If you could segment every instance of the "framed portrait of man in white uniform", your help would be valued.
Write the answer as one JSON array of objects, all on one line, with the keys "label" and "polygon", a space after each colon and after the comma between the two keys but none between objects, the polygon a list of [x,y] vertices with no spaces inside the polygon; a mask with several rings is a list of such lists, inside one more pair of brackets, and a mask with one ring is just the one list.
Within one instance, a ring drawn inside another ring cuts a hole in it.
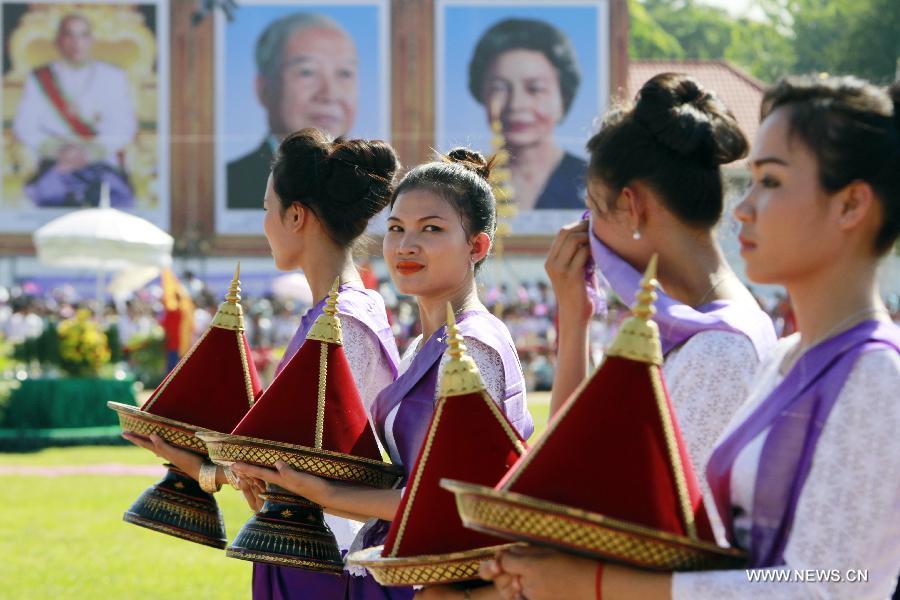
[{"label": "framed portrait of man in white uniform", "polygon": [[5,2],[0,3],[3,78],[0,95],[3,116],[2,157],[3,170],[0,191],[0,232],[26,233],[66,211],[98,205],[106,192],[112,206],[138,215],[168,229],[168,154],[163,134],[168,131],[168,7],[166,1],[118,2]]}]

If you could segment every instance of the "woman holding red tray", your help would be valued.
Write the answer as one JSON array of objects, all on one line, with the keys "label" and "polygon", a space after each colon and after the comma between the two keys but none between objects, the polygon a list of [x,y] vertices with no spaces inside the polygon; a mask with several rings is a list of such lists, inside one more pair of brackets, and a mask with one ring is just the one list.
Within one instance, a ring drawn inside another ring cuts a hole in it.
[{"label": "woman holding red tray", "polygon": [[[489,253],[496,225],[495,201],[488,181],[491,166],[481,155],[466,149],[455,149],[440,160],[413,168],[399,183],[391,202],[384,244],[384,257],[399,292],[414,296],[418,302],[423,334],[412,342],[401,361],[399,378],[378,395],[372,410],[376,430],[395,464],[403,465],[408,478],[429,427],[437,399],[438,375],[445,359],[447,302],[452,306],[469,355],[479,367],[488,393],[524,439],[533,432],[533,422],[526,405],[524,379],[512,339],[505,325],[487,311],[478,298],[475,274]],[[277,471],[237,463],[235,471],[282,486],[317,503],[348,514],[361,515],[372,518],[354,542],[354,550],[381,545],[401,502],[403,490],[382,490],[336,483],[282,466]],[[349,577],[345,599],[411,599],[412,587],[382,587],[360,568],[359,577]]]},{"label": "woman holding red tray", "polygon": [[752,186],[735,212],[741,224],[741,251],[752,281],[784,285],[794,304],[799,332],[783,339],[762,363],[747,398],[718,441],[705,471],[730,544],[748,551],[750,569],[676,573],[652,573],[541,550],[504,555],[482,567],[504,599],[617,598],[889,598],[895,592],[900,564],[900,402],[900,328],[893,324],[881,300],[876,275],[880,262],[894,247],[900,231],[900,85],[887,91],[853,77],[828,78],[789,77],[767,90],[762,104],[762,123],[751,158]]},{"label": "woman holding red tray", "polygon": [[[365,288],[352,256],[354,245],[366,229],[371,218],[388,205],[393,189],[393,178],[399,164],[394,150],[385,142],[354,139],[334,141],[317,129],[304,129],[288,136],[279,146],[266,187],[263,205],[265,212],[264,229],[276,266],[283,271],[301,270],[308,279],[314,298],[322,299],[303,315],[276,373],[283,368],[300,348],[313,324],[322,313],[329,290],[337,276],[341,281],[337,308],[342,324],[343,347],[361,398],[369,413],[378,394],[396,378],[399,357],[381,295]],[[256,563],[253,578],[253,597],[257,600],[284,598],[342,598],[347,584],[347,571],[343,576],[311,572]],[[154,452],[192,475],[197,474],[202,460],[196,455],[174,448],[155,435],[150,443],[132,436],[127,439]],[[341,550],[346,551],[361,527],[363,522],[330,514],[326,507],[326,522],[335,535]],[[242,477],[237,481],[254,511],[263,505],[257,494],[264,492],[264,484],[250,477]],[[229,475],[219,466],[216,477],[220,486]]]}]

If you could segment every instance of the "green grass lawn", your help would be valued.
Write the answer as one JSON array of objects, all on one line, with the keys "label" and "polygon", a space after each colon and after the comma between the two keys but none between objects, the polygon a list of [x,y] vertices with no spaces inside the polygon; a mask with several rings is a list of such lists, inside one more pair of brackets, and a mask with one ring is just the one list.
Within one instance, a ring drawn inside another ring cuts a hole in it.
[{"label": "green grass lawn", "polygon": [[[123,522],[122,514],[145,488],[156,481],[153,477],[129,476],[80,476],[56,477],[16,476],[0,477],[5,502],[0,517],[0,579],[3,583],[0,597],[28,599],[61,598],[121,598],[249,598],[251,563],[225,557],[224,552],[188,542]],[[217,495],[230,536],[234,535],[250,514],[238,492],[228,489]],[[136,462],[130,449],[114,448],[103,451],[103,462],[116,462],[120,453],[124,461]],[[85,458],[81,454],[98,455],[99,447],[62,450],[83,465]],[[49,456],[63,459],[56,451]]]},{"label": "green grass lawn", "polygon": [[131,445],[125,446],[85,446],[74,448],[49,448],[33,452],[11,453],[0,453],[0,465],[31,466],[53,466],[74,465],[79,466],[112,463],[130,465],[146,465],[163,464],[161,461],[145,450]]},{"label": "green grass lawn", "polygon": [[535,402],[529,402],[529,409],[534,419],[535,429],[533,435],[529,438],[529,442],[533,444],[537,438],[546,428],[549,412],[549,398],[546,403],[542,402],[539,403]]},{"label": "green grass lawn", "polygon": [[[121,516],[144,489],[158,478],[138,476],[67,475],[56,477],[0,475],[0,496],[3,507],[0,513],[0,597],[32,600],[66,598],[150,598],[154,600],[189,598],[245,599],[250,597],[251,563],[225,557],[224,552],[185,541],[123,522]],[[0,454],[0,465],[47,466],[109,464],[144,465],[160,464],[160,460],[138,447],[96,446],[46,449],[37,452]],[[230,540],[251,514],[239,493],[226,486],[216,497],[223,512]],[[536,423],[536,435],[546,427],[548,405],[536,397],[530,407]]]}]

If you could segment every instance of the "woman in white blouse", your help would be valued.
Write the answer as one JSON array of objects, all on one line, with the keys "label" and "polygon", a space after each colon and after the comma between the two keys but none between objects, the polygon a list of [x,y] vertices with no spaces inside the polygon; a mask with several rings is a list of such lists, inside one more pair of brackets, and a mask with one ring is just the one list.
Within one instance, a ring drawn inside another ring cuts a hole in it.
[{"label": "woman in white blouse", "polygon": [[748,399],[720,439],[707,465],[707,476],[726,527],[729,542],[748,551],[750,570],[659,574],[536,550],[506,555],[483,566],[483,575],[493,579],[503,598],[681,598],[890,598],[900,572],[900,435],[900,329],[891,322],[881,300],[875,275],[881,258],[893,248],[900,231],[900,87],[896,83],[890,94],[855,78],[788,78],[767,91],[763,104],[763,121],[751,159],[753,185],[735,213],[742,224],[740,239],[749,277],[759,282],[784,284],[793,301],[800,332],[782,341],[760,367]]},{"label": "woman in white blouse", "polygon": [[[385,142],[354,139],[332,140],[318,129],[304,129],[287,136],[278,147],[261,205],[265,212],[264,231],[277,268],[284,271],[302,270],[309,283],[314,297],[321,300],[304,314],[278,368],[278,373],[301,347],[310,328],[323,310],[328,291],[338,276],[341,280],[338,308],[343,330],[344,348],[354,381],[369,413],[377,395],[396,378],[399,358],[382,299],[376,292],[365,288],[353,260],[353,247],[373,216],[387,206],[393,191],[392,181],[399,162],[393,149]],[[320,595],[342,598],[347,578],[254,562],[253,597],[259,600],[274,598],[306,598],[311,585],[315,585]],[[125,433],[127,439],[154,452],[196,478],[202,463],[201,457],[170,445],[154,434],[149,440]],[[325,518],[341,550],[347,550],[363,523],[328,512]],[[259,495],[264,489],[264,483],[249,476],[231,480],[239,485],[252,509],[257,510],[263,505]],[[228,477],[223,467],[216,470],[216,483],[222,485]]]},{"label": "woman in white blouse", "polygon": [[[524,380],[513,340],[504,324],[485,309],[478,297],[475,274],[489,253],[496,225],[495,202],[488,179],[492,163],[473,150],[456,148],[436,162],[427,163],[410,170],[398,184],[391,199],[383,248],[386,265],[398,290],[417,300],[423,335],[413,340],[401,362],[397,379],[378,394],[371,411],[376,432],[383,441],[393,463],[404,467],[404,484],[415,463],[433,415],[437,396],[440,367],[446,353],[446,333],[447,303],[451,304],[468,352],[484,377],[486,390],[524,440],[533,432],[533,421],[526,404]],[[232,468],[237,473],[277,484],[341,514],[357,515],[371,519],[354,541],[353,549],[381,545],[402,498],[402,490],[377,490],[369,487],[339,484],[280,465],[277,471],[239,463]],[[411,587],[382,588],[370,575],[353,570],[360,577],[347,577],[344,593],[338,596],[317,595],[313,588],[298,588],[302,598],[352,598],[406,600],[414,595]]]},{"label": "woman in white blouse", "polygon": [[[559,350],[551,401],[551,413],[559,409],[588,374],[588,338],[590,319],[601,301],[585,285],[585,269],[590,262],[624,303],[631,304],[651,255],[658,254],[658,278],[661,284],[655,319],[660,329],[665,359],[663,373],[693,465],[704,465],[715,442],[738,407],[759,361],[776,343],[772,323],[727,264],[713,232],[724,208],[720,165],[744,157],[749,147],[732,114],[714,95],[685,74],[660,74],[644,84],[633,106],[614,109],[587,145],[591,155],[588,177],[590,220],[562,228],[551,248],[545,265],[559,306]],[[424,598],[463,596],[450,590],[434,588]],[[470,591],[472,600],[493,597],[490,588]],[[700,485],[708,506],[713,506],[708,487]],[[714,511],[708,510],[714,529],[721,530]]]},{"label": "woman in white blouse", "polygon": [[627,306],[633,303],[641,276],[652,254],[659,254],[658,278],[662,287],[655,317],[660,329],[665,359],[663,371],[693,465],[704,465],[715,442],[739,406],[761,357],[776,343],[772,323],[728,265],[714,234],[724,208],[721,165],[745,156],[749,145],[730,112],[712,93],[684,74],[659,74],[642,85],[633,106],[612,110],[590,142],[589,195],[590,221],[563,228],[552,247],[545,265],[559,303],[559,365],[552,393],[551,411],[555,412],[588,375],[586,345],[592,305],[584,285],[584,266],[591,258],[597,270]]}]

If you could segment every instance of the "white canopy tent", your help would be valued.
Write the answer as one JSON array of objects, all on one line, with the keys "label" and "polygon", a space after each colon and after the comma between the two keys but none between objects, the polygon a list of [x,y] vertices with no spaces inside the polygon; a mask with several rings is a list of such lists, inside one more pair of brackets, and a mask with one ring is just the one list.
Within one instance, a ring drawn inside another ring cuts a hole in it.
[{"label": "white canopy tent", "polygon": [[110,207],[107,188],[101,194],[101,207],[77,210],[56,219],[39,228],[33,235],[38,258],[42,263],[53,266],[93,269],[97,271],[97,292],[98,308],[102,306],[103,285],[106,273],[115,273],[116,277],[110,285],[111,291],[118,297],[140,287],[158,275],[161,269],[172,265],[173,237],[155,225],[141,218]]}]

